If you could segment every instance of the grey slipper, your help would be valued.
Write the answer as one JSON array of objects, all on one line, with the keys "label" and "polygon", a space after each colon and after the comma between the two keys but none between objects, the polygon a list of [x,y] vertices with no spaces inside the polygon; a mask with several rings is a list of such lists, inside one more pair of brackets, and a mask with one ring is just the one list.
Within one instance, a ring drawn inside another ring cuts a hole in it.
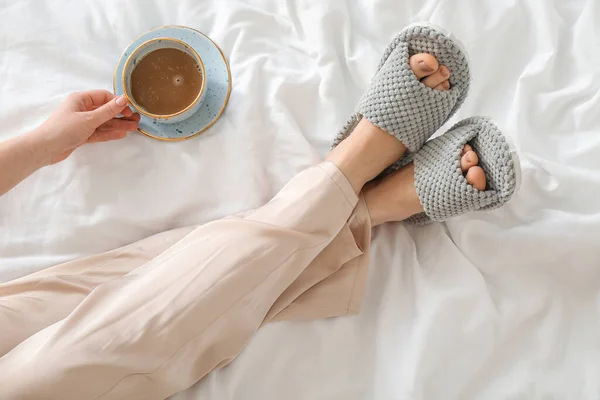
[{"label": "grey slipper", "polygon": [[[415,184],[416,191],[425,212],[410,217],[407,222],[415,224],[423,224],[433,221],[442,221],[470,211],[495,209],[507,202],[518,188],[521,180],[520,164],[516,153],[498,127],[487,118],[479,117],[472,117],[459,122],[444,134],[427,142],[420,151],[414,154]],[[485,172],[487,184],[485,191],[479,191],[467,182],[460,168],[460,160],[463,147],[468,142],[479,157],[479,165]]]},{"label": "grey slipper", "polygon": [[[334,148],[353,131],[363,116],[375,125],[393,135],[405,145],[411,153],[418,151],[429,137],[435,133],[456,111],[464,101],[468,93],[470,77],[467,59],[458,42],[440,28],[425,24],[416,24],[405,28],[394,38],[385,51],[379,66],[370,86],[359,102],[355,111],[334,141]],[[436,57],[440,65],[446,65],[452,73],[449,79],[451,86],[447,91],[434,90],[426,86],[417,79],[409,65],[409,57],[419,53],[428,53]]]}]

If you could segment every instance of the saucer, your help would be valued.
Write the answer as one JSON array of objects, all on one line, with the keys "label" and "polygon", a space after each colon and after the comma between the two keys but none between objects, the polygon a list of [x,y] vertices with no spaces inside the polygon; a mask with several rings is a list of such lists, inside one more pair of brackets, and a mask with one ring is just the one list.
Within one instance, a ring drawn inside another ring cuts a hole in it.
[{"label": "saucer", "polygon": [[139,124],[138,131],[155,139],[169,141],[176,141],[188,139],[202,133],[215,123],[221,115],[229,99],[231,88],[231,75],[228,63],[220,48],[208,37],[202,33],[192,28],[181,26],[164,26],[149,31],[139,36],[125,49],[116,66],[113,78],[113,87],[115,95],[122,95],[124,91],[121,79],[122,74],[127,58],[137,47],[151,39],[166,37],[180,40],[188,44],[199,54],[203,61],[207,77],[207,91],[203,103],[197,112],[181,122],[167,124],[158,122],[148,116],[142,115]]}]

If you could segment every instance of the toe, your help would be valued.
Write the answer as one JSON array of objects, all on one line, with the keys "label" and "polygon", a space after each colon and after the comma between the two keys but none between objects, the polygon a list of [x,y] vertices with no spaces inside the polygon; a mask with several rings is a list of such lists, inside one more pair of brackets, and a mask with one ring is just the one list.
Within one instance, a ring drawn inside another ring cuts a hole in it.
[{"label": "toe", "polygon": [[477,166],[473,166],[467,171],[466,178],[467,182],[477,189],[477,190],[481,191],[485,190],[486,184],[486,177],[484,171],[481,167]]},{"label": "toe", "polygon": [[438,70],[439,66],[437,59],[433,56],[429,54],[425,53],[419,53],[411,56],[409,60],[409,64],[413,72],[419,80],[425,77],[429,76],[434,73]]},{"label": "toe", "polygon": [[[444,82],[448,82],[449,76],[450,78],[450,73],[449,69],[445,66],[441,66],[437,71],[429,75],[422,80],[422,83],[431,88],[434,88]],[[449,89],[449,83],[448,86]]]},{"label": "toe", "polygon": [[465,153],[469,151],[473,151],[473,149],[469,144],[465,144],[463,147],[461,154],[461,156],[465,154]]},{"label": "toe", "polygon": [[470,150],[472,151],[467,151],[461,158],[461,163],[460,161],[461,169],[464,173],[465,172],[470,168],[476,166],[478,163],[478,157],[477,155],[474,151]]},{"label": "toe", "polygon": [[433,88],[434,90],[438,90],[443,91],[448,90],[450,87],[450,85],[448,81],[447,80],[438,85]]}]

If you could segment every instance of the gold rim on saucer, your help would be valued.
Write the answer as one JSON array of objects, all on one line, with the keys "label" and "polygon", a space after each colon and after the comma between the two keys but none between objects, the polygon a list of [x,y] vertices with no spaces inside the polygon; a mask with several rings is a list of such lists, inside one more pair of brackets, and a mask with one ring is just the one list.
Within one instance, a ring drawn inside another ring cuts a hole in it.
[{"label": "gold rim on saucer", "polygon": [[[205,37],[212,42],[215,47],[219,51],[227,69],[228,75],[228,90],[223,105],[213,120],[204,128],[194,133],[184,137],[178,138],[168,138],[155,136],[147,132],[140,128],[137,129],[139,132],[151,138],[162,141],[171,141],[171,142],[187,140],[195,137],[203,133],[211,127],[219,120],[227,105],[231,94],[232,84],[231,72],[229,64],[221,48],[207,35],[193,28],[180,25],[167,25],[154,28],[139,35],[131,41],[133,42],[145,35],[156,30],[166,28],[183,28],[192,30]],[[118,66],[126,50],[124,50],[119,59],[113,73],[113,91],[116,95],[116,74]]]}]

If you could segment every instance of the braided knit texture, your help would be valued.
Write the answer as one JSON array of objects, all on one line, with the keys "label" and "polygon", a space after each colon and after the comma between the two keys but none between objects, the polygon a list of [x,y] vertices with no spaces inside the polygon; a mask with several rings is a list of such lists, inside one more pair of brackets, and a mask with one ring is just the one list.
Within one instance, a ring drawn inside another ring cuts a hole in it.
[{"label": "braided knit texture", "polygon": [[[423,145],[456,111],[464,101],[469,89],[470,77],[467,59],[457,44],[440,32],[428,26],[412,26],[405,29],[396,36],[385,51],[377,71],[369,88],[360,100],[354,113],[334,141],[333,148],[350,134],[363,116],[375,125],[393,135],[405,145],[411,153],[418,151]],[[436,57],[440,65],[446,65],[451,72],[449,80],[451,88],[445,91],[435,90],[427,87],[416,78],[409,65],[409,57],[419,53],[428,53]]]},{"label": "braided knit texture", "polygon": [[[414,155],[415,179],[416,191],[425,212],[407,219],[407,223],[422,224],[432,221],[443,221],[470,211],[495,209],[507,202],[514,193],[516,186],[516,170],[509,145],[502,133],[489,119],[481,117],[472,117],[459,122],[444,134],[426,143],[421,150]],[[468,142],[479,157],[479,164],[485,172],[487,182],[486,191],[479,191],[467,182],[460,168],[460,160],[463,147]]]}]

